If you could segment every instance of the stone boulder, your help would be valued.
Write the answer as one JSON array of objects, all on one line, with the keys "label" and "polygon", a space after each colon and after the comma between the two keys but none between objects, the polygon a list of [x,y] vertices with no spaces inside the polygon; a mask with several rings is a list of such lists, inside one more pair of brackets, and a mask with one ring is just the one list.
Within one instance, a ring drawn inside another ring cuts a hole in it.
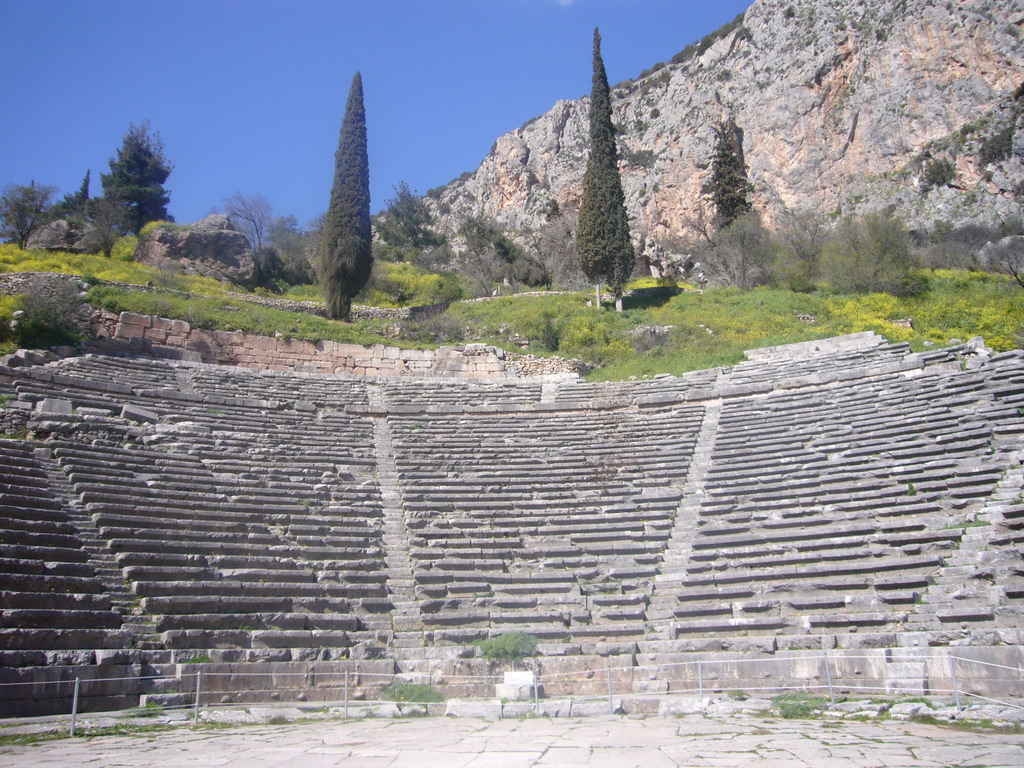
[{"label": "stone boulder", "polygon": [[57,219],[36,230],[30,237],[26,244],[27,248],[78,253],[89,253],[97,250],[91,236],[93,227],[87,223]]},{"label": "stone boulder", "polygon": [[192,275],[208,276],[240,285],[248,284],[254,276],[254,260],[247,238],[237,230],[226,214],[212,214],[189,226],[171,225],[154,229],[151,233],[140,238],[135,253],[135,261],[165,270]]}]

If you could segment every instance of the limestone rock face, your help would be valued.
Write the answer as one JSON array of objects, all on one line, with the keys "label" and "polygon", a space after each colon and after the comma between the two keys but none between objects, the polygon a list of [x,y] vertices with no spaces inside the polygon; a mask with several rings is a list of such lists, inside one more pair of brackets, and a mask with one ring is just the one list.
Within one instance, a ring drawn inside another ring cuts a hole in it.
[{"label": "limestone rock face", "polygon": [[[620,128],[620,165],[635,244],[668,243],[694,233],[693,222],[710,198],[708,189],[715,123],[730,115],[742,131],[742,147],[754,189],[753,203],[771,226],[785,209],[859,214],[892,206],[913,226],[930,226],[939,219],[950,223],[993,222],[1019,213],[1024,191],[1024,96],[1019,95],[1024,67],[1024,8],[1013,0],[755,0],[739,25],[696,56],[655,68],[645,76],[613,88],[614,121]],[[578,209],[587,150],[587,99],[557,102],[547,113],[500,137],[477,171],[427,196],[441,229],[451,235],[468,216],[488,217],[507,227],[526,231],[540,227],[553,199],[563,211]],[[925,173],[931,161],[949,161],[956,171],[950,184],[928,189]]]},{"label": "limestone rock face", "polygon": [[157,228],[149,234],[140,238],[135,253],[135,261],[162,269],[181,272],[185,274],[208,276],[238,284],[245,284],[253,279],[254,267],[253,256],[247,238],[237,230],[226,214],[212,214],[187,227],[170,226]]},{"label": "limestone rock face", "polygon": [[36,249],[62,251],[77,253],[88,253],[96,250],[90,236],[92,232],[92,225],[58,219],[47,224],[34,232],[28,240],[26,244],[29,249]]}]

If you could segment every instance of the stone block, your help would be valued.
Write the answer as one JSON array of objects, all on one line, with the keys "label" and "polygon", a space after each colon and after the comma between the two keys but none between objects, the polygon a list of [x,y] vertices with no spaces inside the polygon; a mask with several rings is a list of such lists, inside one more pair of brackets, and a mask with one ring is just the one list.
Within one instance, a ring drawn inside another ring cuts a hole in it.
[{"label": "stone block", "polygon": [[548,717],[569,717],[571,712],[572,700],[567,698],[560,699],[542,699],[539,701],[540,715]]},{"label": "stone block", "polygon": [[534,714],[536,708],[532,699],[528,701],[524,700],[520,701],[508,701],[502,704],[502,718],[516,718]]},{"label": "stone block", "polygon": [[570,711],[569,717],[583,717],[605,715],[614,713],[621,709],[621,702],[618,697],[613,697],[610,705],[607,698],[584,700],[572,700]]},{"label": "stone block", "polygon": [[121,412],[121,416],[128,420],[143,424],[154,424],[158,422],[159,418],[158,414],[131,403],[125,403],[122,408]]},{"label": "stone block", "polygon": [[637,680],[633,682],[633,693],[638,694],[647,694],[652,695],[667,694],[669,687],[669,682],[666,680]]},{"label": "stone block", "polygon": [[72,414],[72,405],[71,401],[63,398],[44,398],[36,403],[35,410],[41,413],[67,415]]},{"label": "stone block", "polygon": [[278,339],[268,336],[248,335],[245,339],[243,346],[248,349],[268,351],[274,351],[278,349]]},{"label": "stone block", "polygon": [[246,334],[241,331],[210,331],[208,332],[215,342],[224,346],[243,346]]},{"label": "stone block", "polygon": [[134,339],[143,337],[147,326],[143,326],[130,324],[118,323],[114,332],[114,337],[118,339]]},{"label": "stone block", "polygon": [[684,697],[680,696],[662,699],[658,712],[658,715],[662,717],[698,714],[703,714],[706,708],[710,705],[711,701],[708,697],[701,698],[688,696]]},{"label": "stone block", "polygon": [[125,311],[127,312],[121,312],[118,318],[118,323],[124,325],[137,326],[141,328],[147,328],[152,327],[153,321],[153,317],[149,315],[143,315]]},{"label": "stone block", "polygon": [[504,701],[532,701],[534,697],[533,685],[520,685],[503,683],[495,684],[495,697]]},{"label": "stone block", "polygon": [[312,359],[316,353],[315,345],[309,341],[297,339],[278,339],[276,349],[279,354],[285,354],[299,357],[305,359]]},{"label": "stone block", "polygon": [[499,720],[502,716],[502,703],[498,700],[467,700],[453,699],[448,701],[445,712],[446,716],[457,717],[471,717],[489,720]]}]

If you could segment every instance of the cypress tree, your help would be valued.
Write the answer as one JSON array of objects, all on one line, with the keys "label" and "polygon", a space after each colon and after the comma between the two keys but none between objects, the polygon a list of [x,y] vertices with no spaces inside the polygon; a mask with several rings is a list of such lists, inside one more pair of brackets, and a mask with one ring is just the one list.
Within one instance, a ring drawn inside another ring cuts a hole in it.
[{"label": "cypress tree", "polygon": [[361,75],[357,72],[353,78],[344,113],[335,160],[335,174],[321,242],[321,271],[328,318],[348,320],[352,300],[370,278],[372,264],[369,177],[366,128]]},{"label": "cypress tree", "polygon": [[610,90],[600,50],[600,33],[595,28],[593,43],[593,72],[589,119],[590,148],[587,166],[583,180],[583,190],[577,232],[576,249],[581,269],[596,284],[597,306],[600,307],[600,283],[606,279],[615,292],[616,308],[621,310],[621,292],[633,269],[635,255],[630,238],[628,219],[618,167],[615,133],[613,128]]},{"label": "cypress tree", "polygon": [[711,184],[713,201],[719,222],[719,229],[724,228],[753,209],[748,197],[753,188],[747,178],[747,169],[743,159],[738,128],[732,120],[722,120],[715,129],[715,143]]}]

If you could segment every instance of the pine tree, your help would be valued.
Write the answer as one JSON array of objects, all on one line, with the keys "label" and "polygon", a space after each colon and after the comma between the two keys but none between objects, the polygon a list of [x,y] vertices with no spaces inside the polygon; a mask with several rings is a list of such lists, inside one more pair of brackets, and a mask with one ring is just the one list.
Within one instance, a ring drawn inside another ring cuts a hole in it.
[{"label": "pine tree", "polygon": [[718,219],[719,229],[723,229],[752,209],[749,196],[753,188],[747,178],[747,169],[743,159],[738,127],[732,120],[722,120],[715,129],[715,143],[711,181],[712,197]]},{"label": "pine tree", "polygon": [[80,206],[84,206],[89,201],[90,197],[91,170],[87,169],[80,188],[75,196],[75,202]]},{"label": "pine tree", "polygon": [[62,200],[52,207],[51,212],[52,217],[56,219],[73,218],[81,218],[85,216],[87,204],[90,199],[90,183],[91,171],[87,170],[80,187],[76,192],[66,194]]},{"label": "pine tree", "polygon": [[172,220],[167,211],[169,195],[163,184],[171,173],[172,167],[165,158],[163,144],[158,133],[149,134],[149,121],[138,126],[131,124],[115,157],[109,161],[110,173],[101,175],[101,181],[106,197],[124,202],[127,206],[127,229],[136,233],[148,222],[158,220]]},{"label": "pine tree", "polygon": [[348,320],[352,299],[370,278],[372,266],[369,178],[365,116],[361,75],[357,72],[353,78],[344,113],[335,160],[335,172],[328,210],[325,219],[321,247],[321,270],[327,314],[332,319]]},{"label": "pine tree", "polygon": [[588,162],[583,181],[583,190],[577,231],[576,250],[582,271],[596,284],[597,306],[600,307],[600,283],[605,279],[615,291],[617,309],[621,310],[621,292],[633,269],[635,256],[630,237],[628,219],[618,167],[615,133],[613,128],[610,90],[600,50],[600,33],[595,28],[593,44],[593,72],[589,119],[590,147]]}]

